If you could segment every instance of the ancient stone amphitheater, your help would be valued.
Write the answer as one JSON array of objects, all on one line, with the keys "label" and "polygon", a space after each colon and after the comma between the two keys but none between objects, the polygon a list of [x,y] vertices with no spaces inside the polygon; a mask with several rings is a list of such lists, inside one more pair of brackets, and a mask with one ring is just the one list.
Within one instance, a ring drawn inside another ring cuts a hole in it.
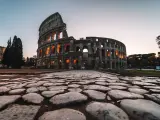
[{"label": "ancient stone amphitheater", "polygon": [[37,67],[40,68],[48,68],[69,69],[93,69],[100,68],[117,69],[121,69],[126,68],[127,63],[126,62],[126,49],[125,45],[121,42],[117,40],[109,38],[99,37],[87,37],[84,39],[82,38],[78,40],[74,39],[74,37],[68,37],[68,35],[66,29],[66,25],[63,21],[61,16],[59,13],[55,13],[47,18],[43,21],[39,28],[39,36],[37,54],[38,59],[37,62]]}]

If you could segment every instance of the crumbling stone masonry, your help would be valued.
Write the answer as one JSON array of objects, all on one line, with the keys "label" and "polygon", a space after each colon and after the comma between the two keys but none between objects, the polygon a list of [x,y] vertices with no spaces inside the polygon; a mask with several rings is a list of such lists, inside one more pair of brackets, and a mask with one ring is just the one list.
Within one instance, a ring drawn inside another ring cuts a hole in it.
[{"label": "crumbling stone masonry", "polygon": [[68,35],[66,29],[66,25],[63,21],[61,16],[58,12],[53,14],[44,20],[40,26],[39,31],[39,36],[37,54],[37,67],[40,68],[46,68],[67,69],[97,69],[102,68],[107,69],[122,69],[126,68],[127,63],[126,58],[126,49],[125,45],[121,42],[114,39],[109,38],[97,37],[86,37],[86,39],[81,38],[83,39],[77,40],[73,38],[75,37],[68,37]]}]

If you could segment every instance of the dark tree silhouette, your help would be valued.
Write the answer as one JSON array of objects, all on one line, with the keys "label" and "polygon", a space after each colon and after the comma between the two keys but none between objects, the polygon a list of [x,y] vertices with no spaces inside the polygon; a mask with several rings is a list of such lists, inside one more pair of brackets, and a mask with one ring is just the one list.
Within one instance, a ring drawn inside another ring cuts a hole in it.
[{"label": "dark tree silhouette", "polygon": [[9,41],[8,39],[8,44],[6,49],[5,50],[4,55],[3,53],[2,64],[7,65],[7,67],[8,69],[11,64],[11,37]]},{"label": "dark tree silhouette", "polygon": [[23,63],[23,51],[22,42],[20,38],[16,38],[18,37],[16,36],[15,35],[13,40],[11,49],[12,53],[11,55],[12,59],[12,68],[21,68],[21,67]]},{"label": "dark tree silhouette", "polygon": [[160,34],[158,37],[157,35],[156,41],[160,49]]}]

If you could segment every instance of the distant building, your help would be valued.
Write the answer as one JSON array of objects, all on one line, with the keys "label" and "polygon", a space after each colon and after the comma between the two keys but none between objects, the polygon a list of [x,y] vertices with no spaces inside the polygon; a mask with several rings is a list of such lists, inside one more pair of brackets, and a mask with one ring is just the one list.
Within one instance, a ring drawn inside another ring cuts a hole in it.
[{"label": "distant building", "polygon": [[156,57],[156,53],[150,53],[146,54],[137,54],[129,55],[127,58],[128,69],[129,68],[144,68],[151,69],[155,68],[155,67],[160,65],[160,57]]},{"label": "distant building", "polygon": [[0,65],[1,63],[5,49],[6,49],[6,47],[0,46]]}]

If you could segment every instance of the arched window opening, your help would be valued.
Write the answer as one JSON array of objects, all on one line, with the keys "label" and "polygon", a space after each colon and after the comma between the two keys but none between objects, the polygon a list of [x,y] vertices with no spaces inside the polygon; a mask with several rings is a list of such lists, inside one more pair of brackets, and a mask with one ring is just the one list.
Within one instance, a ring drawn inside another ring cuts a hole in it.
[{"label": "arched window opening", "polygon": [[51,38],[51,40],[56,40],[54,38],[55,34],[56,33],[52,33]]},{"label": "arched window opening", "polygon": [[53,64],[55,63],[53,59],[51,62],[51,65],[55,65]]},{"label": "arched window opening", "polygon": [[111,53],[110,55],[110,51],[107,50],[107,56],[110,57]]},{"label": "arched window opening", "polygon": [[101,48],[104,48],[104,45],[102,43]]},{"label": "arched window opening", "polygon": [[49,34],[46,39],[47,42],[50,42],[51,40],[51,36]]},{"label": "arched window opening", "polygon": [[56,40],[57,35],[55,33],[54,36],[54,40]]},{"label": "arched window opening", "polygon": [[97,48],[96,51],[96,56],[99,56],[99,48]]},{"label": "arched window opening", "polygon": [[114,55],[114,52],[116,52],[112,49],[111,54],[113,59]]},{"label": "arched window opening", "polygon": [[93,46],[92,49],[93,54],[95,52]]},{"label": "arched window opening", "polygon": [[60,33],[58,33],[58,39],[60,39]]},{"label": "arched window opening", "polygon": [[64,33],[60,32],[59,37],[60,39],[63,38],[63,34]]},{"label": "arched window opening", "polygon": [[45,55],[45,53],[46,49],[44,47],[42,50],[42,57],[46,56]]},{"label": "arched window opening", "polygon": [[52,45],[51,50],[51,54],[54,54],[55,52],[55,47],[56,46]]},{"label": "arched window opening", "polygon": [[88,49],[84,48],[86,49],[83,49],[83,52],[86,52],[84,53],[88,52]]},{"label": "arched window opening", "polygon": [[88,49],[85,45],[83,48],[83,53],[87,53],[88,51]]},{"label": "arched window opening", "polygon": [[121,59],[125,58],[124,57],[122,53],[121,55]]},{"label": "arched window opening", "polygon": [[62,49],[60,44],[58,44],[57,47],[57,53],[61,53]]},{"label": "arched window opening", "polygon": [[78,62],[77,58],[76,60],[75,58],[73,61],[74,64],[77,64]]},{"label": "arched window opening", "polygon": [[88,58],[88,50],[87,46],[84,46],[83,49],[83,58],[87,60]]},{"label": "arched window opening", "polygon": [[76,52],[80,52],[80,47],[78,45],[76,48]]},{"label": "arched window opening", "polygon": [[114,51],[116,52],[116,56],[118,56],[118,50]]},{"label": "arched window opening", "polygon": [[42,49],[40,49],[39,53],[39,57],[42,57]]},{"label": "arched window opening", "polygon": [[46,55],[49,55],[50,53],[50,47],[47,47],[46,50]]},{"label": "arched window opening", "polygon": [[120,60],[122,58],[122,54],[120,52],[119,56]]},{"label": "arched window opening", "polygon": [[66,59],[66,63],[69,64],[70,62],[70,60],[68,59]]},{"label": "arched window opening", "polygon": [[102,57],[105,57],[105,51],[106,50],[102,49]]},{"label": "arched window opening", "polygon": [[70,50],[70,45],[69,44],[65,44],[65,52],[69,52]]}]

